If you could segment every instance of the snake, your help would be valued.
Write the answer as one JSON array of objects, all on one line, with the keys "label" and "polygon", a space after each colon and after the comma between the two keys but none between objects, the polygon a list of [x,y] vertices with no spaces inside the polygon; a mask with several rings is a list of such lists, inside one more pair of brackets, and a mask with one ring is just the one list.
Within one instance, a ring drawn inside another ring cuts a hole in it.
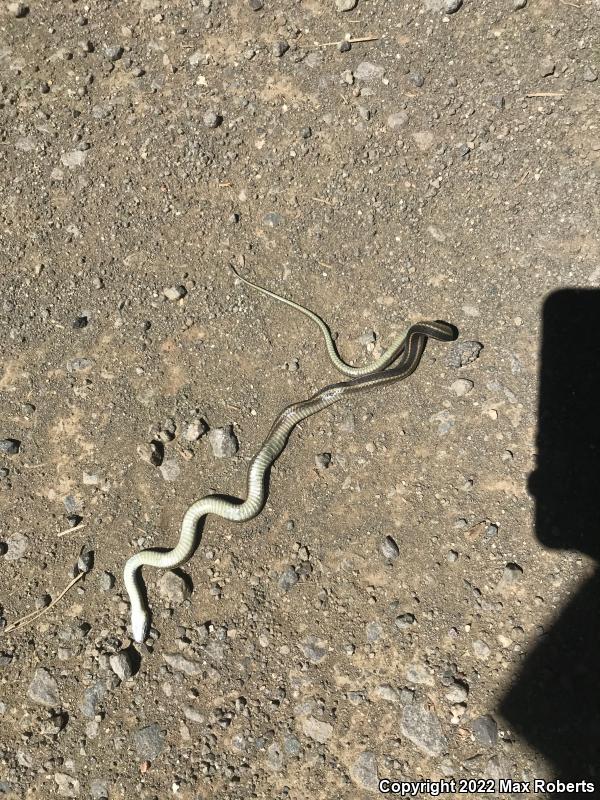
[{"label": "snake", "polygon": [[268,475],[270,468],[283,451],[292,432],[298,423],[352,395],[406,379],[417,369],[429,337],[447,343],[458,338],[455,326],[441,321],[423,321],[411,324],[403,335],[395,339],[382,356],[366,367],[354,367],[346,363],[338,354],[333,337],[328,326],[317,314],[298,304],[242,277],[232,266],[232,270],[243,283],[301,312],[318,325],[325,339],[328,353],[334,366],[345,375],[350,376],[350,380],[327,385],[306,400],[292,403],[282,410],[273,423],[262,445],[249,463],[246,481],[246,499],[236,501],[219,494],[208,495],[192,503],[182,518],[178,543],[171,550],[145,549],[128,558],[124,568],[124,583],[130,599],[132,633],[135,641],[143,643],[150,633],[151,615],[147,604],[145,587],[141,574],[142,567],[173,569],[185,564],[193,555],[198,545],[199,522],[209,514],[217,515],[229,521],[241,523],[251,520],[261,512],[266,502]]}]

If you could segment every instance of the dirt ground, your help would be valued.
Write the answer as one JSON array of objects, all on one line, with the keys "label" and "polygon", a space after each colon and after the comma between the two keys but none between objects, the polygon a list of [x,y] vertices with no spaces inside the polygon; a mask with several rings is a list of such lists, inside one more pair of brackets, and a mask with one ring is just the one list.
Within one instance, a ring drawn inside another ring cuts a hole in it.
[{"label": "dirt ground", "polygon": [[[402,2],[318,0],[32,0],[0,8],[1,218],[0,367],[0,796],[10,798],[365,798],[377,795],[380,780],[456,780],[490,794],[510,796],[499,780],[600,780],[597,676],[596,547],[568,537],[587,501],[564,495],[569,476],[588,474],[577,454],[579,417],[598,397],[576,383],[573,354],[594,338],[600,270],[599,191],[600,6],[597,0],[486,0]],[[430,343],[417,373],[401,384],[350,398],[299,425],[272,471],[267,508],[254,520],[240,526],[209,516],[198,552],[179,575],[145,570],[154,628],[145,646],[131,643],[123,562],[143,546],[173,546],[185,508],[211,491],[244,497],[246,468],[280,409],[338,379],[317,329],[308,319],[236,282],[230,262],[250,278],[306,305],[329,322],[345,359],[368,364],[410,321],[445,319],[461,332],[455,344]],[[24,627],[9,629],[19,618],[54,601],[74,577],[80,577],[58,603]],[[548,440],[548,471],[540,463],[546,417],[563,445]],[[576,372],[590,389],[597,349]],[[547,414],[543,394],[545,341],[549,344]],[[562,457],[552,483],[552,452]]]}]

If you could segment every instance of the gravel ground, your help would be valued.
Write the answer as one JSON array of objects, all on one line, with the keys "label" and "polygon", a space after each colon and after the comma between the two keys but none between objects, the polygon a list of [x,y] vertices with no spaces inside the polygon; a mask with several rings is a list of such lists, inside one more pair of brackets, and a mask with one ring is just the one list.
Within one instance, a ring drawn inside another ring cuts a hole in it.
[{"label": "gravel ground", "polygon": [[[2,4],[0,11],[0,157],[2,165],[0,319],[0,796],[11,798],[364,798],[376,795],[379,778],[600,779],[597,729],[580,712],[596,708],[585,653],[561,647],[560,618],[594,598],[594,549],[541,536],[530,478],[536,464],[544,299],[564,286],[597,287],[600,279],[599,200],[600,4],[593,0],[461,0],[391,3],[380,0],[73,0]],[[310,307],[332,323],[341,353],[354,363],[368,363],[410,320],[444,318],[459,328],[454,345],[431,342],[418,372],[404,384],[347,400],[302,424],[272,472],[269,501],[261,516],[241,526],[210,517],[197,555],[180,573],[145,572],[155,625],[147,645],[132,645],[121,573],[124,561],[141,546],[170,546],[187,505],[212,490],[243,496],[246,466],[280,409],[336,379],[317,330],[307,319],[235,282],[230,261],[252,278]],[[19,617],[46,606],[77,578],[58,604],[23,630],[7,630]],[[597,636],[597,617],[591,617],[587,638]]]}]

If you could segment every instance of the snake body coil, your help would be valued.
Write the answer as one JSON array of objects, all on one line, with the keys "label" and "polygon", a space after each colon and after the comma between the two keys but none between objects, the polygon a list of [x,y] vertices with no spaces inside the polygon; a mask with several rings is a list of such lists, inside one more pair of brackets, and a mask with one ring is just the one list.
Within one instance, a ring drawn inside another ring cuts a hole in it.
[{"label": "snake body coil", "polygon": [[[197,531],[200,520],[208,514],[214,514],[235,522],[246,522],[258,515],[264,506],[266,493],[265,478],[267,471],[282,452],[293,429],[299,422],[352,394],[405,379],[417,368],[428,338],[452,342],[456,337],[456,330],[445,322],[420,322],[409,327],[405,335],[394,342],[381,358],[368,368],[352,368],[339,358],[329,330],[322,320],[307,309],[238,276],[243,282],[299,310],[318,324],[324,334],[330,356],[335,366],[356,378],[327,386],[308,399],[288,406],[279,414],[259,451],[253,458],[248,468],[246,500],[236,503],[220,495],[207,496],[193,503],[184,514],[178,544],[168,551],[144,550],[131,557],[126,563],[124,570],[124,581],[131,601],[131,625],[135,641],[143,642],[149,633],[150,615],[143,593],[140,574],[142,565],[167,569],[172,569],[186,562],[193,554],[197,545]],[[394,367],[387,370],[383,368],[398,359]]]}]

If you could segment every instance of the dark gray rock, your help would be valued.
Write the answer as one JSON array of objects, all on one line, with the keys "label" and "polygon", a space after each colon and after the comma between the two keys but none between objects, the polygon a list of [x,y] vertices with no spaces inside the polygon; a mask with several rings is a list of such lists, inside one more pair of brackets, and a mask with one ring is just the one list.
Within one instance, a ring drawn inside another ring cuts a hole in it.
[{"label": "dark gray rock", "polygon": [[490,715],[485,715],[477,718],[471,722],[470,728],[477,742],[487,747],[491,747],[496,744],[498,737],[498,727],[496,722]]},{"label": "dark gray rock", "polygon": [[415,702],[404,707],[401,724],[401,731],[419,750],[429,756],[439,756],[447,749],[447,740],[443,733],[440,722],[435,713],[421,703]]},{"label": "dark gray rock", "polygon": [[15,455],[19,452],[21,443],[20,441],[12,438],[7,438],[5,439],[0,439],[0,453],[6,455]]},{"label": "dark gray rock", "polygon": [[106,684],[101,681],[97,681],[93,686],[87,688],[84,692],[82,701],[80,705],[80,709],[83,715],[88,718],[93,719],[98,712],[98,705],[105,696],[107,689]]},{"label": "dark gray rock", "polygon": [[361,787],[369,791],[377,792],[379,783],[377,761],[375,754],[369,751],[363,751],[353,763],[350,769],[350,775],[353,781]]},{"label": "dark gray rock", "polygon": [[275,57],[280,58],[289,50],[289,46],[288,42],[284,40],[279,41],[275,42],[272,48],[272,52]]},{"label": "dark gray rock", "polygon": [[299,579],[296,571],[293,566],[289,565],[280,576],[278,580],[278,584],[281,589],[285,592],[289,591],[297,584]]},{"label": "dark gray rock", "polygon": [[479,356],[483,346],[480,342],[472,340],[462,340],[453,344],[450,349],[447,359],[448,365],[453,368],[459,368],[467,365],[475,361]]},{"label": "dark gray rock", "polygon": [[306,658],[313,663],[320,663],[325,659],[328,653],[328,645],[326,641],[313,635],[309,635],[298,645]]},{"label": "dark gray rock", "polygon": [[396,542],[392,536],[388,535],[381,541],[380,546],[380,550],[384,557],[391,560],[394,560],[398,558],[400,553],[398,546]]},{"label": "dark gray rock", "polygon": [[153,761],[159,756],[163,749],[165,744],[165,732],[158,724],[154,723],[143,727],[134,732],[133,738],[138,758],[142,761]]},{"label": "dark gray rock", "polygon": [[28,695],[30,699],[39,704],[50,707],[55,707],[60,705],[60,701],[57,682],[48,670],[44,668],[38,668],[35,673],[28,689]]}]

